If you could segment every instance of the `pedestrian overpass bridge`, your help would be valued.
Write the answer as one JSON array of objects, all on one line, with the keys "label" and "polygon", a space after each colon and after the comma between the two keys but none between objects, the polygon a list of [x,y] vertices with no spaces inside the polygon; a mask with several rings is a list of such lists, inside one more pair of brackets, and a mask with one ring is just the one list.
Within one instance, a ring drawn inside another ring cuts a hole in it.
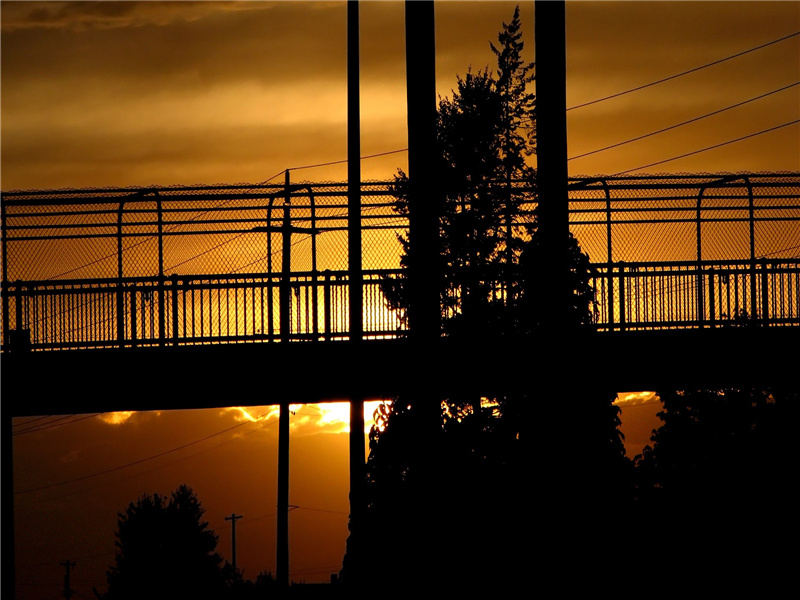
[{"label": "pedestrian overpass bridge", "polygon": [[[281,184],[13,191],[2,193],[2,338],[4,409],[15,415],[65,412],[271,403],[341,399],[352,397],[392,397],[402,389],[408,373],[450,390],[457,383],[441,374],[459,373],[460,386],[515,386],[520,373],[534,372],[539,358],[560,353],[551,342],[513,336],[454,342],[443,336],[422,352],[409,340],[406,316],[387,302],[385,288],[403,277],[399,237],[408,233],[408,214],[398,208],[394,182],[362,183],[361,212],[355,220],[348,213],[347,184],[289,182]],[[620,389],[652,388],[670,378],[708,384],[746,377],[788,377],[800,327],[800,173],[572,178],[569,183],[569,228],[591,261],[592,326],[567,332],[559,342],[580,353],[583,376],[614,383]],[[519,214],[507,226],[514,236],[528,236],[537,204],[536,192],[523,182],[501,182],[520,200]],[[361,335],[350,335],[351,294],[362,295]],[[354,226],[360,228],[361,268],[353,269],[347,242]],[[492,293],[505,302],[514,302],[500,280]],[[462,372],[480,356],[480,372]]]}]

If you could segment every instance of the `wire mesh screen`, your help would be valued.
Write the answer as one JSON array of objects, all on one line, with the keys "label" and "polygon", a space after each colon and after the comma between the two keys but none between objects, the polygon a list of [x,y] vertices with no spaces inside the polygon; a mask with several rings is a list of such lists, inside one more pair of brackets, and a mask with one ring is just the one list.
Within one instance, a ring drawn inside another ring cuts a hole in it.
[{"label": "wire mesh screen", "polygon": [[[6,192],[2,193],[3,345],[8,331],[26,331],[35,347],[44,348],[291,339],[336,339],[348,337],[350,317],[349,213],[346,183],[290,183],[286,184]],[[738,174],[591,178],[571,179],[569,194],[570,229],[592,261],[596,322],[599,329],[697,326],[705,322],[760,318],[779,324],[797,324],[799,308],[798,265],[800,247],[800,174]],[[388,307],[380,282],[398,275],[403,249],[399,238],[408,232],[408,216],[398,209],[393,182],[366,182],[361,185],[360,226],[364,332],[367,337],[395,336],[403,326],[401,315]],[[500,182],[521,207],[513,222],[503,226],[524,240],[535,231],[536,189],[526,182]]]}]

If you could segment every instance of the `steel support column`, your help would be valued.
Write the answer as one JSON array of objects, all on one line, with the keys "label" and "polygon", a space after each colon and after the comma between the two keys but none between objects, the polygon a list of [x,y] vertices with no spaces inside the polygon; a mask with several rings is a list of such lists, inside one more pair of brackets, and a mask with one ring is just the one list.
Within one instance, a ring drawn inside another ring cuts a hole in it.
[{"label": "steel support column", "polygon": [[411,338],[426,343],[438,337],[440,315],[437,271],[438,237],[437,195],[435,190],[436,138],[436,104],[434,4],[431,0],[419,1],[406,1],[405,6],[409,165],[409,321]]},{"label": "steel support column", "polygon": [[[347,45],[348,109],[347,119],[348,127],[348,247],[349,315],[350,343],[357,347],[363,343],[363,288],[361,223],[360,112],[360,60],[359,37],[359,2],[352,1],[347,3]],[[360,389],[353,388],[349,397],[350,405],[349,463],[350,473],[350,516],[351,546],[347,549],[356,559],[354,564],[362,564],[359,558],[363,550],[362,526],[365,508],[365,464],[363,403],[363,394]],[[353,374],[358,374],[361,365],[353,364],[349,366]]]},{"label": "steel support column", "polygon": [[289,403],[280,403],[279,426],[278,474],[277,507],[278,511],[277,520],[277,557],[276,576],[279,587],[286,589],[289,584],[289,535],[288,531],[289,493]]}]

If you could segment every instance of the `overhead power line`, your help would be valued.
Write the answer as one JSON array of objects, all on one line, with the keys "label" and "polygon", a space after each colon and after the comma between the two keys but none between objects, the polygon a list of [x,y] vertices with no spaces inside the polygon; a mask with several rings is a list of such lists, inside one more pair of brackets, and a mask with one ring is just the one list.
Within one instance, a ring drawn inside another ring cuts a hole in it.
[{"label": "overhead power line", "polygon": [[[259,183],[262,184],[267,183],[287,171],[291,171],[340,164],[347,163],[349,159],[342,159],[340,160],[287,168],[277,173],[268,179]],[[362,160],[384,156],[408,151],[408,148],[404,148],[391,151],[362,156],[359,158]]]},{"label": "overhead power line", "polygon": [[93,413],[86,415],[82,415],[72,414],[59,417],[44,423],[38,423],[30,427],[18,429],[12,432],[12,436],[28,434],[82,421],[96,416],[102,413]]},{"label": "overhead power line", "polygon": [[[21,495],[44,490],[65,485],[71,483],[86,480],[117,471],[133,466],[144,463],[168,454],[181,450],[243,426],[252,422],[250,421],[246,421],[201,438],[153,455],[149,456],[121,465],[98,472],[38,487],[15,491],[13,495]],[[260,415],[259,418],[265,415]]]},{"label": "overhead power line", "polygon": [[693,68],[671,76],[667,77],[614,94],[567,108],[567,111],[573,110],[591,105],[628,94],[643,89],[681,77],[750,53],[767,47],[800,35],[800,30],[793,33],[761,45],[726,57],[698,67]]},{"label": "overhead power line", "polygon": [[721,113],[786,90],[796,86],[800,85],[800,81],[746,100],[686,121],[636,137],[582,154],[568,158],[568,160],[575,160],[581,158],[637,141],[692,123]]},{"label": "overhead power line", "polygon": [[795,120],[770,128],[711,146],[691,152],[663,160],[633,168],[618,172],[611,176],[616,176],[662,164],[690,156],[727,145],[773,131],[789,126],[800,123],[800,118]]}]

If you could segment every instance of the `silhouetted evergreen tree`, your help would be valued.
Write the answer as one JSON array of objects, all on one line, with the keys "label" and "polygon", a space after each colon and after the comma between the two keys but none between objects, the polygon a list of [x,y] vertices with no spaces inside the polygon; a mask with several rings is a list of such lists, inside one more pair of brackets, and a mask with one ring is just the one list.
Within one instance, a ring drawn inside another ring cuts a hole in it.
[{"label": "silhouetted evergreen tree", "polygon": [[[368,556],[346,555],[341,580],[352,583],[356,573],[366,582],[392,581],[391,586],[422,581],[439,587],[502,584],[530,571],[531,552],[519,548],[532,540],[521,540],[520,516],[533,510],[531,487],[537,484],[528,456],[522,450],[523,440],[538,428],[553,426],[545,420],[533,422],[522,411],[523,403],[570,401],[575,394],[594,396],[590,404],[597,430],[579,432],[594,437],[595,452],[585,459],[598,475],[585,488],[604,482],[610,488],[610,470],[619,474],[628,467],[619,430],[618,409],[610,404],[615,395],[573,386],[565,386],[563,398],[537,399],[528,394],[482,398],[477,394],[442,398],[440,455],[421,457],[416,450],[418,425],[412,399],[399,398],[378,408],[367,464],[370,539]],[[526,88],[533,78],[533,65],[524,63],[518,10],[491,47],[499,61],[496,79],[487,69],[459,77],[451,98],[440,98],[437,125],[439,196],[426,199],[438,202],[440,239],[439,263],[442,333],[454,340],[487,338],[486,352],[518,352],[517,339],[524,334],[528,344],[544,318],[535,289],[545,284],[539,275],[544,258],[539,248],[535,220],[522,218],[521,206],[535,203],[535,172],[524,160],[535,151],[533,132],[535,98]],[[573,327],[592,325],[593,294],[589,284],[589,260],[572,236],[565,240],[572,258]],[[408,301],[402,279],[384,282],[384,291],[392,307],[406,310]],[[397,212],[408,214],[407,177],[401,171],[396,179]],[[437,495],[432,495],[419,461],[434,461],[437,467]],[[536,372],[528,373],[498,373],[498,377],[529,378],[532,390]],[[407,266],[408,237],[402,236],[401,266]],[[481,369],[481,355],[465,369]],[[459,377],[453,373],[443,373],[441,377]]]},{"label": "silhouetted evergreen tree", "polygon": [[158,494],[146,495],[129,504],[125,512],[118,514],[117,550],[115,563],[107,573],[108,589],[103,600],[119,600],[151,598],[173,600],[177,598],[210,599],[222,598],[226,588],[221,566],[222,558],[216,552],[217,536],[202,519],[204,511],[197,497],[189,487],[182,485],[167,498]]},{"label": "silhouetted evergreen tree", "polygon": [[793,476],[797,454],[795,434],[800,396],[796,390],[747,388],[659,391],[664,409],[658,414],[663,424],[653,434],[650,445],[636,459],[638,497],[633,518],[650,527],[630,527],[630,543],[650,545],[654,576],[669,574],[680,585],[687,583],[715,588],[734,586],[741,593],[746,585],[757,585],[759,595],[770,596],[781,592],[773,586],[794,576],[794,561],[779,549],[789,542],[797,516]]}]

